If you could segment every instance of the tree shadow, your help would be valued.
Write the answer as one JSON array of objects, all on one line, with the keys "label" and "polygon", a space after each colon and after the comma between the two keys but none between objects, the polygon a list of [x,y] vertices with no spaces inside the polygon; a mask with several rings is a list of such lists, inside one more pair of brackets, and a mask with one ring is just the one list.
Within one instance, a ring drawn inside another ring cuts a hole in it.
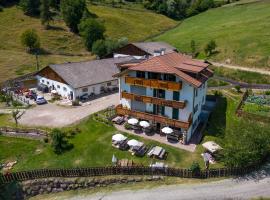
[{"label": "tree shadow", "polygon": [[2,199],[17,200],[24,199],[23,195],[22,188],[21,184],[19,182],[13,181],[13,182],[2,185],[0,185],[0,199]]},{"label": "tree shadow", "polygon": [[213,112],[212,112],[208,121],[208,124],[205,131],[204,132],[204,136],[212,136],[224,138],[225,134],[226,124],[226,116],[227,104],[227,100],[225,97],[219,96],[217,98],[217,104]]},{"label": "tree shadow", "polygon": [[60,31],[65,31],[65,29],[64,28],[59,26],[49,25],[47,28],[47,30]]}]

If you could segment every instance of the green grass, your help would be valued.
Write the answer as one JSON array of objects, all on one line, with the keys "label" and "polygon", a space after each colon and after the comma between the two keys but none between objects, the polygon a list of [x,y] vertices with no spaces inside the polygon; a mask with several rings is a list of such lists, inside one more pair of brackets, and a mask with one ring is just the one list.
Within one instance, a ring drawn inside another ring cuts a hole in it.
[{"label": "green grass", "polygon": [[[10,149],[7,151],[0,151],[0,162],[12,160],[17,160],[18,164],[15,165],[14,170],[25,170],[41,168],[58,168],[99,166],[110,165],[113,153],[119,159],[127,158],[135,161],[133,162],[142,163],[148,166],[153,160],[145,156],[142,158],[132,156],[130,152],[126,151],[121,151],[112,147],[111,144],[111,137],[116,132],[115,128],[107,126],[90,119],[78,125],[82,131],[74,137],[70,139],[70,142],[75,145],[73,149],[57,156],[52,150],[49,144],[46,144],[42,142],[19,138],[9,138],[11,137],[0,136],[0,143],[1,149]],[[192,153],[148,140],[143,140],[142,138],[125,134],[130,138],[134,138],[144,142],[148,145],[158,145],[164,147],[169,153],[166,163],[170,164],[170,166],[181,167],[189,167],[195,159],[197,161],[203,166],[203,161],[200,155],[202,149],[199,148],[195,153]]]},{"label": "green grass", "polygon": [[270,117],[270,106],[263,105],[259,105],[254,103],[250,103],[246,102],[243,107],[243,110],[249,113],[251,113],[267,117]]},{"label": "green grass", "polygon": [[215,75],[228,78],[231,79],[241,82],[251,83],[256,84],[270,84],[270,75],[266,75],[254,72],[243,71],[241,70],[227,69],[229,68],[211,66],[210,68],[213,70]]},{"label": "green grass", "polygon": [[186,52],[190,52],[190,41],[193,40],[197,43],[197,49],[202,53],[204,47],[210,40],[214,39],[217,43],[219,52],[210,58],[214,60],[224,62],[228,59],[230,59],[232,63],[245,66],[250,66],[270,68],[269,53],[270,55],[270,23],[268,23],[270,18],[270,1],[263,1],[259,2],[241,5],[227,6],[209,10],[193,17],[184,20],[182,24],[176,28],[165,33],[153,39],[158,41],[160,40],[165,41],[177,47],[181,51]]},{"label": "green grass", "polygon": [[107,6],[97,6],[89,5],[89,9],[99,17],[105,24],[107,30],[106,35],[112,38],[116,38],[127,37],[131,42],[143,40],[149,36],[157,34],[174,26],[178,23],[177,22],[162,15],[153,13],[154,12],[148,12],[144,10],[141,11],[109,7]]},{"label": "green grass", "polygon": [[[59,17],[51,23],[53,29],[45,30],[41,24],[40,19],[24,15],[22,11],[17,6],[13,6],[8,8],[4,8],[3,12],[0,12],[0,71],[0,82],[16,76],[24,74],[35,70],[36,66],[36,60],[35,56],[27,53],[25,49],[21,44],[20,40],[20,36],[26,29],[33,28],[37,30],[37,32],[41,38],[41,47],[46,53],[39,56],[40,67],[44,67],[49,64],[54,64],[66,62],[72,62],[93,59],[90,53],[86,51],[82,39],[77,35],[70,32],[61,18]],[[177,24],[177,22],[166,17],[165,16],[146,11],[136,11],[124,9],[107,7],[108,6],[89,6],[91,11],[98,15],[100,20],[104,22],[107,30],[106,33],[107,36],[113,38],[127,37],[131,41],[136,41],[141,40],[153,34],[156,34]]]},{"label": "green grass", "polygon": [[225,86],[230,84],[228,83],[227,82],[212,78],[207,82],[207,86],[210,87]]}]

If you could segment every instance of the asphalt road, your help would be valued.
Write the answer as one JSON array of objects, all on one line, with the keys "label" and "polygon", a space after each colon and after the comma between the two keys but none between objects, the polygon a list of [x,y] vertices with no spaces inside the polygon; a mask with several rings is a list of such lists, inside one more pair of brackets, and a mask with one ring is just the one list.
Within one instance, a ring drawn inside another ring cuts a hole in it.
[{"label": "asphalt road", "polygon": [[179,185],[167,186],[144,190],[130,190],[116,191],[109,193],[99,193],[91,195],[77,196],[71,197],[67,200],[122,200],[120,199],[129,200],[153,200],[157,199],[162,200],[195,200],[193,199],[199,200],[236,199],[249,199],[259,197],[270,197],[270,178],[269,174],[270,164],[265,169],[247,176],[235,179],[228,179],[220,181],[213,182],[201,184],[185,185],[183,184]]}]

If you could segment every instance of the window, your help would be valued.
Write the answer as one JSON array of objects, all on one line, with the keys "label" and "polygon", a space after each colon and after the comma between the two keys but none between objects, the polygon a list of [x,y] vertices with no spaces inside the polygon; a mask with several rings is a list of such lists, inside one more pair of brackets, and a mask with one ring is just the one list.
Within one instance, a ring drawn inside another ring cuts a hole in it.
[{"label": "window", "polygon": [[62,88],[64,89],[62,90],[67,91],[67,88],[65,87]]},{"label": "window", "polygon": [[173,94],[173,100],[178,101],[180,100],[180,93],[178,91],[174,91]]},{"label": "window", "polygon": [[198,91],[195,87],[194,91],[195,89],[195,97],[197,97],[198,93]]},{"label": "window", "polygon": [[40,81],[43,83],[46,81],[42,80]]},{"label": "window", "polygon": [[47,83],[48,86],[50,84],[48,80]]},{"label": "window", "polygon": [[145,78],[145,72],[139,71],[136,72],[136,77],[139,78]]},{"label": "window", "polygon": [[179,109],[173,108],[172,113],[172,118],[178,120],[179,118]]},{"label": "window", "polygon": [[57,88],[60,89],[60,85],[57,85]]},{"label": "window", "polygon": [[161,78],[161,74],[159,73],[148,72],[148,79],[156,79],[163,80]]},{"label": "window", "polygon": [[107,82],[107,86],[111,86],[112,85],[110,81],[108,84]]},{"label": "window", "polygon": [[164,74],[164,80],[168,81],[172,81],[175,82],[176,81],[176,77],[174,75],[168,74]]},{"label": "window", "polygon": [[198,110],[198,105],[196,105],[194,109],[194,113],[193,111],[194,115]]},{"label": "window", "polygon": [[88,92],[88,88],[82,88],[82,92]]}]

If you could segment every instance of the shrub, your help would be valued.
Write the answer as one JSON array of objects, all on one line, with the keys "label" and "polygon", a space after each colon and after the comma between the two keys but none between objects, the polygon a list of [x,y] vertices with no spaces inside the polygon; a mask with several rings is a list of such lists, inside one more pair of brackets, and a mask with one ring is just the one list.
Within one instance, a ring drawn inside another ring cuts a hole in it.
[{"label": "shrub", "polygon": [[3,8],[0,4],[0,12],[4,11],[3,10]]},{"label": "shrub", "polygon": [[191,169],[192,173],[196,173],[195,174],[200,172],[201,170],[199,163],[194,161],[190,167],[190,171]]},{"label": "shrub", "polygon": [[77,100],[72,101],[72,106],[79,106],[80,105],[79,100],[75,99]]},{"label": "shrub", "polygon": [[266,91],[265,90],[265,95],[270,95],[270,90]]},{"label": "shrub", "polygon": [[238,93],[242,92],[241,91],[241,87],[238,85],[236,85],[235,88]]},{"label": "shrub", "polygon": [[71,144],[67,141],[65,133],[63,132],[59,129],[53,129],[51,133],[52,141],[51,145],[53,149],[53,150],[56,154],[60,154],[64,152],[65,150],[69,150],[69,149],[73,148],[73,144]]},{"label": "shrub", "polygon": [[14,100],[16,101],[12,101],[12,106],[15,107],[19,107],[24,105],[18,101]]},{"label": "shrub", "polygon": [[39,0],[20,0],[20,4],[19,4],[25,14],[30,15],[38,15],[40,11],[39,12],[40,2]]},{"label": "shrub", "polygon": [[128,123],[125,123],[124,126],[125,129],[129,130],[133,127]]},{"label": "shrub", "polygon": [[211,56],[217,47],[217,45],[215,41],[214,40],[210,40],[212,41],[208,41],[210,42],[205,46],[204,51],[207,56]]},{"label": "shrub", "polygon": [[46,137],[43,139],[44,143],[48,143],[49,140],[48,137]]}]

